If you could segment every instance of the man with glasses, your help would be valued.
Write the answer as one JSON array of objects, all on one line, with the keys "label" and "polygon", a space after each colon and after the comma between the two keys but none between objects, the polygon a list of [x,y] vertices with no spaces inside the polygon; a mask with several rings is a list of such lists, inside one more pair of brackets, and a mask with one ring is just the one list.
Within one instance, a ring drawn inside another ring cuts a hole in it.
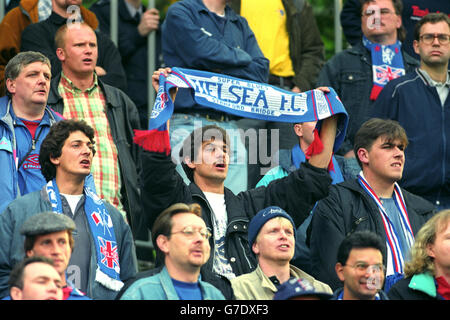
[{"label": "man with glasses", "polygon": [[387,296],[381,289],[384,283],[385,271],[384,264],[385,258],[385,247],[381,238],[375,233],[368,231],[358,231],[351,234],[344,239],[339,247],[335,269],[339,279],[344,283],[343,288],[337,289],[334,293],[333,300],[388,300]]},{"label": "man with glasses", "polygon": [[401,183],[402,187],[429,200],[440,210],[450,208],[450,172],[447,167],[450,160],[450,79],[448,67],[450,55],[450,18],[444,13],[434,13],[426,16],[417,23],[415,31],[414,49],[420,56],[420,67],[412,73],[392,81],[383,90],[373,108],[372,116],[397,120],[404,128],[411,142],[406,152],[406,156],[411,160],[405,164],[405,173]]},{"label": "man with glasses", "polygon": [[155,245],[157,260],[157,264],[164,263],[160,272],[152,276],[144,278],[139,278],[126,289],[121,296],[120,300],[224,300],[222,293],[212,285],[200,279],[200,268],[208,261],[210,254],[209,238],[211,234],[201,216],[201,207],[197,204],[186,205],[180,202],[172,205],[161,213],[155,221],[152,231],[152,240]]},{"label": "man with glasses", "polygon": [[389,81],[412,71],[419,65],[417,60],[405,53],[402,43],[404,36],[404,30],[402,24],[401,14],[403,7],[401,0],[363,0],[360,14],[362,37],[359,42],[350,48],[340,52],[327,62],[319,75],[318,86],[330,86],[337,92],[349,115],[349,122],[346,137],[337,154],[345,157],[344,164],[340,166],[344,171],[352,173],[355,177],[360,171],[353,150],[354,137],[363,122],[368,120],[370,111],[381,90]]},{"label": "man with glasses", "polygon": [[272,300],[281,285],[292,279],[305,279],[310,282],[313,288],[319,292],[332,294],[332,289],[326,284],[316,280],[310,275],[296,267],[290,264],[290,262],[294,255],[295,245],[295,224],[291,216],[279,207],[272,206],[259,211],[257,215],[253,217],[249,225],[248,238],[250,247],[257,257],[258,261],[258,265],[255,271],[241,275],[231,280],[235,298],[239,300]]}]

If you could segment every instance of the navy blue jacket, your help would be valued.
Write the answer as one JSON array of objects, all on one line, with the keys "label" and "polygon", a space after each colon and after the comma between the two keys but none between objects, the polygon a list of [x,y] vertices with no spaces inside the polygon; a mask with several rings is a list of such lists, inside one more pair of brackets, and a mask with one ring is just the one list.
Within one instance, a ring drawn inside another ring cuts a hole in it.
[{"label": "navy blue jacket", "polygon": [[[324,68],[320,72],[317,86],[330,86],[335,90],[345,107],[349,116],[349,120],[346,137],[337,153],[343,155],[353,148],[354,137],[357,131],[364,122],[369,119],[369,112],[373,105],[374,101],[370,100],[370,94],[372,89],[373,83],[372,60],[370,51],[362,45],[361,41],[353,47],[337,54],[325,64]],[[404,66],[406,73],[411,72],[419,66],[419,62],[411,57],[402,50]]]},{"label": "navy blue jacket", "polygon": [[402,187],[435,203],[440,199],[450,199],[450,94],[447,98],[443,108],[435,86],[431,86],[419,71],[415,70],[414,72],[391,81],[384,87],[373,107],[372,117],[387,118],[398,121],[404,128],[410,143],[405,150],[406,161],[402,179],[399,183]]},{"label": "navy blue jacket", "polygon": [[[259,82],[267,82],[269,73],[269,61],[264,56],[257,43],[256,39],[247,22],[243,17],[237,15],[228,5],[225,10],[225,20],[223,25],[220,24],[218,16],[207,9],[201,0],[185,0],[174,3],[170,6],[162,27],[162,43],[164,62],[169,67],[178,67],[208,71]],[[178,90],[175,109],[199,107],[194,101],[190,89]]]}]

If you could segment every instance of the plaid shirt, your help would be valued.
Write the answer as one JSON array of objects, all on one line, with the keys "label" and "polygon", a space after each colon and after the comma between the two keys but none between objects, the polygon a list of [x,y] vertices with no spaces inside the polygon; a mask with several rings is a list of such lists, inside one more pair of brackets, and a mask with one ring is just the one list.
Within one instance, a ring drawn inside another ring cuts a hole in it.
[{"label": "plaid shirt", "polygon": [[92,127],[94,128],[95,136],[96,155],[93,159],[91,172],[93,176],[98,195],[113,205],[125,216],[124,210],[120,198],[121,181],[120,170],[118,164],[118,154],[117,149],[112,137],[110,128],[106,114],[106,103],[105,96],[98,85],[97,76],[94,72],[94,82],[91,88],[81,91],[62,73],[60,82],[58,88],[59,93],[64,100],[64,108],[63,117],[66,119],[74,119],[83,120]]}]

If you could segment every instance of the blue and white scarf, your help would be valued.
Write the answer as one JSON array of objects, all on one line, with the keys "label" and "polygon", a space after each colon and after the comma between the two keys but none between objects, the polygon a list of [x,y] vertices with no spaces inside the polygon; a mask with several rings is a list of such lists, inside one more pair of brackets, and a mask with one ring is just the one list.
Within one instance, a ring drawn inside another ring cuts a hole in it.
[{"label": "blue and white scarf", "polygon": [[406,238],[408,247],[411,248],[414,242],[414,234],[409,219],[405,202],[399,185],[395,182],[394,189],[394,201],[400,213],[400,219],[402,226],[401,230],[396,230],[388,215],[385,210],[381,201],[362,174],[361,172],[358,176],[358,181],[363,189],[374,200],[378,207],[386,236],[387,258],[386,278],[385,289],[386,291],[397,281],[403,277],[405,260],[404,253],[400,248],[399,232],[403,232]]},{"label": "blue and white scarf", "polygon": [[313,121],[319,121],[318,126],[320,128],[320,121],[333,115],[340,114],[334,147],[334,152],[338,149],[345,136],[348,122],[348,116],[346,110],[335,91],[331,87],[329,93],[325,93],[319,90],[313,90],[301,93],[293,93],[270,85],[209,72],[178,68],[172,68],[172,72],[167,78],[161,75],[159,79],[159,89],[149,121],[149,130],[166,131],[166,123],[172,115],[174,110],[174,105],[168,90],[176,87],[193,89],[195,101],[201,106],[242,117],[278,122],[288,122],[293,123]]},{"label": "blue and white scarf", "polygon": [[[97,266],[95,280],[111,290],[118,291],[122,288],[123,284],[120,278],[120,270],[118,246],[116,240],[112,220],[103,202],[89,186],[85,182],[84,193],[86,197],[85,202],[84,209],[94,242],[96,248]],[[59,190],[55,180],[47,182],[46,190],[54,213],[62,214],[63,212]]]},{"label": "blue and white scarf", "polygon": [[373,80],[373,85],[370,96],[370,100],[376,100],[379,94],[386,84],[391,80],[399,77],[405,75],[405,71],[401,49],[401,42],[399,41],[391,45],[382,45],[373,43],[364,36],[363,37],[363,43],[366,48],[370,50],[372,62]]}]

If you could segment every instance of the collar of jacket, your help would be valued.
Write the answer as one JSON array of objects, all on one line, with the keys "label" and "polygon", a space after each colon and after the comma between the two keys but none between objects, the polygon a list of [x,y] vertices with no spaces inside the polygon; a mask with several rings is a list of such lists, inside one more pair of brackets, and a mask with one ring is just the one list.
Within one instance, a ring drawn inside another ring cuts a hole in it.
[{"label": "collar of jacket", "polygon": [[[192,0],[192,6],[193,4],[196,8],[194,9],[198,11],[198,12],[202,12],[202,11],[206,12],[210,12],[210,11],[204,4],[202,0]],[[233,21],[234,21],[238,20],[238,17],[236,13],[231,9],[229,5],[226,5],[225,10],[225,15],[226,19]]]},{"label": "collar of jacket", "polygon": [[32,23],[34,23],[38,22],[38,4],[39,0],[21,0],[19,4],[19,7],[22,13],[28,17],[30,19]]},{"label": "collar of jacket", "polygon": [[420,291],[430,296],[431,297],[436,298],[437,296],[437,290],[434,278],[430,273],[426,272],[425,273],[417,274],[412,276],[410,282],[408,286],[410,289]]},{"label": "collar of jacket", "polygon": [[[51,81],[50,91],[48,98],[48,105],[53,106],[58,106],[59,104],[64,105],[63,100],[58,91],[59,83],[61,79],[61,73],[57,74]],[[103,83],[99,77],[97,77],[98,84],[101,90],[105,96],[106,102],[107,107],[117,108],[121,108],[120,102],[117,98],[113,91],[113,87]],[[63,114],[63,107],[60,111],[57,107],[55,110],[61,114]]]}]

